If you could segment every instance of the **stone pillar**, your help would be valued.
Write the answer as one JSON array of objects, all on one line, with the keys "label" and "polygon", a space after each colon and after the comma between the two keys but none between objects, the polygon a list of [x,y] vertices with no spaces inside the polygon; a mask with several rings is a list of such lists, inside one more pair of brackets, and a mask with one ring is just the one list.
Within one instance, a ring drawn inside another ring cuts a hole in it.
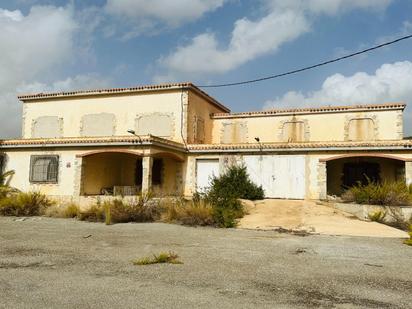
[{"label": "stone pillar", "polygon": [[73,195],[77,197],[83,194],[82,190],[83,180],[83,174],[84,162],[82,157],[77,157],[75,158],[74,167],[71,167],[75,169],[74,182],[74,190]]},{"label": "stone pillar", "polygon": [[318,165],[318,185],[319,199],[321,200],[325,200],[327,197],[327,171],[326,162],[319,162]]},{"label": "stone pillar", "polygon": [[142,183],[142,193],[146,193],[149,192],[152,186],[152,172],[153,162],[153,158],[149,156],[144,156],[142,162],[142,168],[143,172]]},{"label": "stone pillar", "polygon": [[405,164],[405,180],[408,185],[412,184],[412,162],[410,162],[406,161]]}]

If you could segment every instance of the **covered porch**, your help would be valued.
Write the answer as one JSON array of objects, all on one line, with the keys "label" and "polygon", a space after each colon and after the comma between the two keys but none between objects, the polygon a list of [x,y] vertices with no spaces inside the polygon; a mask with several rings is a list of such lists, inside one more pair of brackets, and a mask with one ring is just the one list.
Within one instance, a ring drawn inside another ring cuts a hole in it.
[{"label": "covered porch", "polygon": [[81,161],[79,185],[79,196],[131,196],[140,194],[144,192],[152,192],[158,196],[182,195],[183,191],[183,176],[184,157],[180,154],[153,149],[139,150],[132,150],[113,149],[109,150],[102,150],[90,152],[77,156]]},{"label": "covered porch", "polygon": [[401,156],[369,153],[363,153],[359,154],[351,154],[339,155],[319,160],[319,187],[321,199],[326,199],[327,195],[334,195],[339,196],[347,189],[359,183],[366,184],[370,181],[375,182],[390,181],[388,182],[402,181],[406,181],[408,184],[412,182],[412,160]]}]

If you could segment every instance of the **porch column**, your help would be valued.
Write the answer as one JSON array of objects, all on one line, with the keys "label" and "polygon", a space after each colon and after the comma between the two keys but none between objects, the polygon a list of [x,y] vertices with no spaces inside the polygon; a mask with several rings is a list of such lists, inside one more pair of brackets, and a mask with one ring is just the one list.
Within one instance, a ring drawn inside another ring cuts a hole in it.
[{"label": "porch column", "polygon": [[143,174],[142,181],[142,193],[150,191],[152,184],[152,174],[153,158],[149,156],[145,156],[144,158],[143,156],[142,165]]},{"label": "porch column", "polygon": [[412,184],[412,162],[405,162],[405,180],[407,184],[408,185]]},{"label": "porch column", "polygon": [[72,167],[75,169],[74,182],[74,189],[73,196],[77,196],[75,197],[82,195],[83,191],[82,193],[83,176],[82,178],[83,172],[83,168],[84,164],[83,159],[82,157],[76,157],[75,160],[74,165],[76,166]]},{"label": "porch column", "polygon": [[319,199],[322,200],[326,200],[327,198],[327,171],[326,162],[319,162],[318,165],[318,185]]}]

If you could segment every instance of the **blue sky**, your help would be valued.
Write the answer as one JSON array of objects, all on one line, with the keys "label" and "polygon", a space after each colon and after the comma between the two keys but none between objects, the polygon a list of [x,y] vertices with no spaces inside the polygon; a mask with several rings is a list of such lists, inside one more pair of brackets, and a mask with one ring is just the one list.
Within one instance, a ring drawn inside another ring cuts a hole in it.
[{"label": "blue sky", "polygon": [[[14,137],[20,134],[21,105],[15,99],[17,93],[110,87],[122,87],[162,82],[191,81],[197,84],[225,83],[274,74],[312,64],[361,49],[403,35],[412,33],[412,0],[259,0],[253,1],[231,0],[70,0],[3,0],[0,4],[0,46],[2,53],[0,60],[0,106],[4,112],[0,116],[0,137]],[[207,88],[207,92],[235,111],[258,110],[269,108],[299,107],[401,101],[412,104],[412,39],[369,54],[296,75],[246,86],[213,89]],[[408,109],[405,116],[406,135],[412,135],[411,114]]]}]

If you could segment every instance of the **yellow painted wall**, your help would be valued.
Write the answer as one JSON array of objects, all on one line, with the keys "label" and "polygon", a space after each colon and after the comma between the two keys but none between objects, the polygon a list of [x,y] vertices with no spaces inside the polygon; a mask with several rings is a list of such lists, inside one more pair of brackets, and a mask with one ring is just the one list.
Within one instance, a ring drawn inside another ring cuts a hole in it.
[{"label": "yellow painted wall", "polygon": [[225,123],[238,122],[247,122],[247,143],[255,143],[254,137],[259,137],[262,142],[283,142],[282,126],[285,122],[296,121],[304,121],[307,127],[305,129],[308,133],[308,141],[345,141],[345,127],[350,119],[363,118],[372,118],[377,126],[377,133],[376,140],[396,140],[400,138],[402,133],[402,123],[400,123],[402,112],[397,110],[385,110],[381,111],[352,112],[332,113],[315,113],[300,115],[269,115],[261,117],[251,117],[219,118],[213,119],[214,122],[212,143],[221,143],[222,131]]},{"label": "yellow painted wall", "polygon": [[127,130],[132,129],[136,130],[135,125],[136,119],[138,115],[155,113],[169,114],[173,114],[173,130],[171,139],[177,141],[181,141],[180,125],[181,125],[181,91],[164,91],[160,92],[152,92],[122,95],[111,95],[88,97],[77,97],[62,99],[49,99],[32,102],[24,103],[24,111],[23,138],[32,138],[32,122],[39,117],[46,116],[57,116],[63,119],[62,137],[80,137],[82,117],[85,115],[104,113],[115,114],[115,136],[123,136],[128,135]]},{"label": "yellow painted wall", "polygon": [[213,113],[219,113],[223,111],[214,105],[210,104],[209,102],[193,91],[189,91],[188,97],[189,101],[188,112],[188,129],[187,133],[188,137],[188,143],[194,143],[195,139],[195,123],[196,117],[201,117],[205,122],[205,139],[204,144],[212,143],[213,137],[212,139],[213,126],[215,122],[211,119],[210,115]]}]

